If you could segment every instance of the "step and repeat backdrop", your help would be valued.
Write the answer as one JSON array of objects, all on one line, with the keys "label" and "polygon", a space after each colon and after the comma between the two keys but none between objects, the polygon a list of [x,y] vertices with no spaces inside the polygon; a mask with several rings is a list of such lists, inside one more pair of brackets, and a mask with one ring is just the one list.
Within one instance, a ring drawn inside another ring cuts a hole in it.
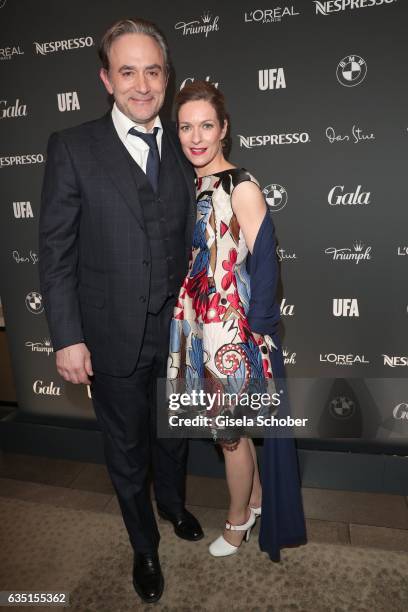
[{"label": "step and repeat backdrop", "polygon": [[401,0],[256,1],[216,2],[154,0],[146,5],[128,0],[85,2],[78,0],[62,3],[51,0],[0,0],[0,67],[1,295],[21,411],[45,419],[61,416],[75,420],[94,418],[87,387],[65,384],[56,371],[38,280],[38,217],[49,133],[99,117],[108,111],[110,102],[98,76],[97,44],[103,32],[114,20],[138,15],[157,22],[169,40],[174,67],[164,112],[170,114],[175,93],[187,83],[201,78],[217,85],[224,92],[231,117],[232,162],[249,170],[259,180],[276,228],[281,276],[279,291],[284,355],[293,402],[320,416],[317,437],[358,437],[382,442],[385,450],[392,441],[404,442],[408,429],[408,222],[407,203],[408,86],[406,76],[408,3]]}]

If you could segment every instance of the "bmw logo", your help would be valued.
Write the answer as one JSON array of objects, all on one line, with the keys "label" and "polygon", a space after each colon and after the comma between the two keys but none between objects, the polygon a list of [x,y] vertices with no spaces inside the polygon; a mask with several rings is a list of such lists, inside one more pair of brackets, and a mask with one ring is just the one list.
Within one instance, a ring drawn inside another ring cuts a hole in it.
[{"label": "bmw logo", "polygon": [[353,87],[358,85],[365,79],[367,72],[367,65],[364,59],[357,55],[350,55],[343,58],[339,63],[337,67],[336,74],[338,82],[344,86],[349,87]]},{"label": "bmw logo", "polygon": [[42,313],[44,309],[43,306],[43,301],[42,296],[39,292],[32,291],[26,296],[25,301],[27,309],[33,314],[38,314]]},{"label": "bmw logo", "polygon": [[355,410],[355,404],[353,400],[346,396],[339,396],[334,398],[330,401],[329,408],[330,413],[336,418],[341,419],[345,419],[349,418],[354,414]]},{"label": "bmw logo", "polygon": [[282,210],[285,206],[287,202],[288,198],[287,192],[285,188],[278,184],[270,184],[263,189],[262,193],[263,193],[270,212],[276,212]]}]

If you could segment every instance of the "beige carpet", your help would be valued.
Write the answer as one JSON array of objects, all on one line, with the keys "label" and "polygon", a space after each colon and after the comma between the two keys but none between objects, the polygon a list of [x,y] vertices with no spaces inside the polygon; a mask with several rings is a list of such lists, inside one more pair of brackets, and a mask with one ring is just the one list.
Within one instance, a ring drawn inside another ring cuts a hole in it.
[{"label": "beige carpet", "polygon": [[[223,611],[250,612],[282,611],[301,612],[403,612],[408,611],[408,555],[404,553],[318,543],[311,543],[298,548],[284,550],[280,564],[271,563],[258,548],[256,535],[233,557],[218,560],[210,558],[206,545],[219,534],[217,529],[207,527],[205,541],[190,543],[177,539],[169,523],[159,523],[162,536],[160,553],[167,586],[161,601],[153,605],[142,604],[133,590],[131,579],[132,554],[121,518],[113,514],[81,511],[7,498],[0,498],[0,590],[62,590],[71,592],[71,610],[83,612],[115,612],[158,609],[166,612]],[[36,607],[35,610],[48,610],[52,608]],[[9,609],[28,611],[27,607]]]}]

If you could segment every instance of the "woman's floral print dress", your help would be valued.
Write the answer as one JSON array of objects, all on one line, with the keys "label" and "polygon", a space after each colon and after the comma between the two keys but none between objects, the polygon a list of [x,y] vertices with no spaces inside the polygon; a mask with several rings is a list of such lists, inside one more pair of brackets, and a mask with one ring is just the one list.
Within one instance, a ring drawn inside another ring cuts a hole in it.
[{"label": "woman's floral print dress", "polygon": [[[250,298],[250,278],[245,265],[249,251],[231,204],[231,196],[234,188],[243,181],[257,182],[245,169],[234,168],[196,179],[197,197],[197,216],[188,273],[181,288],[171,324],[170,339],[170,350],[167,376],[169,381],[186,380],[187,391],[199,387],[202,380],[214,390],[224,387],[224,391],[240,394],[257,387],[258,382],[273,378],[267,343],[269,337],[257,336],[258,340],[254,338],[247,320]],[[224,409],[217,404],[209,414],[222,413]],[[234,407],[229,406],[228,411],[234,414]]]}]

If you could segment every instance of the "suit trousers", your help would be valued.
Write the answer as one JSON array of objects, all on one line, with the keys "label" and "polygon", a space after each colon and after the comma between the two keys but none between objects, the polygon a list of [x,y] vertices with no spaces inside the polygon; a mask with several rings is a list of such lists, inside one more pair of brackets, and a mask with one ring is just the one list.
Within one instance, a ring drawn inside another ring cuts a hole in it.
[{"label": "suit trousers", "polygon": [[103,433],[106,463],[119,503],[132,546],[135,552],[150,553],[157,551],[160,537],[152,506],[150,491],[150,472],[152,471],[155,498],[159,507],[170,514],[177,514],[184,508],[187,443],[185,439],[156,438],[156,409],[167,410],[165,405],[157,407],[156,379],[165,377],[169,347],[169,328],[175,300],[169,299],[159,313],[147,315],[142,347],[135,370],[129,377],[116,377],[95,371],[91,388],[94,408]]}]

